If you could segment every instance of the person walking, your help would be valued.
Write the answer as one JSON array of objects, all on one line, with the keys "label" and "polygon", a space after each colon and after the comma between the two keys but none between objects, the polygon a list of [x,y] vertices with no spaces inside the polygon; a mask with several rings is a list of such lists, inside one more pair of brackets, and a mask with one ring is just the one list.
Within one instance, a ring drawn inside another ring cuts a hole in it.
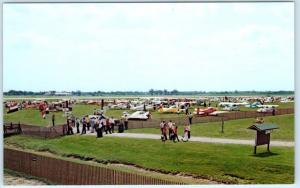
[{"label": "person walking", "polygon": [[275,116],[275,107],[272,107],[272,115]]},{"label": "person walking", "polygon": [[165,125],[165,121],[161,121],[160,126],[162,136],[163,134],[163,130]]},{"label": "person walking", "polygon": [[172,127],[173,125],[172,120],[169,120],[168,125],[167,123],[168,128],[169,138],[169,140],[172,140],[171,136],[172,134]]},{"label": "person walking", "polygon": [[188,116],[190,126],[192,124],[193,114],[190,112]]},{"label": "person walking", "polygon": [[97,122],[98,126],[96,129],[97,134],[97,138],[102,137],[103,137],[103,129],[102,131],[103,127],[103,121],[98,124]]},{"label": "person walking", "polygon": [[70,119],[68,119],[67,121],[67,125],[68,131],[67,129],[67,134],[70,135],[75,134],[73,132],[73,128],[72,128]]},{"label": "person walking", "polygon": [[115,121],[113,117],[111,117],[110,120],[110,124],[112,133],[114,133],[114,131]]},{"label": "person walking", "polygon": [[165,123],[162,131],[162,137],[161,138],[164,143],[167,139],[167,126]]},{"label": "person walking", "polygon": [[86,134],[86,121],[85,117],[83,117],[82,122],[82,133],[80,134]]},{"label": "person walking", "polygon": [[71,122],[72,122],[71,126],[74,127],[75,127],[75,116],[73,114],[71,117]]},{"label": "person walking", "polygon": [[125,130],[128,130],[128,119],[127,115],[125,115],[125,119],[124,122],[125,126]]},{"label": "person walking", "polygon": [[176,142],[176,138],[179,143],[179,140],[177,132],[178,128],[176,125],[173,130],[174,135],[173,138],[173,142]]},{"label": "person walking", "polygon": [[188,115],[189,113],[188,107],[186,105],[185,110],[185,114]]},{"label": "person walking", "polygon": [[54,128],[55,124],[55,114],[52,114],[52,125]]},{"label": "person walking", "polygon": [[89,119],[88,115],[86,115],[86,123],[87,129],[89,132],[90,129],[90,125],[91,127],[90,122],[90,117]]},{"label": "person walking", "polygon": [[112,134],[110,124],[109,118],[107,118],[105,119],[106,123],[106,128],[105,131],[107,135],[109,131],[110,134]]},{"label": "person walking", "polygon": [[91,134],[92,133],[94,133],[94,130],[95,126],[94,128],[95,123],[95,119],[94,118],[90,118]]},{"label": "person walking", "polygon": [[81,133],[80,132],[79,128],[80,124],[78,117],[77,119],[76,117],[76,124],[77,134]]},{"label": "person walking", "polygon": [[191,126],[189,125],[187,125],[188,139],[190,139],[191,135]]},{"label": "person walking", "polygon": [[184,134],[182,140],[183,142],[187,142],[188,140],[188,130],[187,125],[188,127],[187,123],[184,127]]}]

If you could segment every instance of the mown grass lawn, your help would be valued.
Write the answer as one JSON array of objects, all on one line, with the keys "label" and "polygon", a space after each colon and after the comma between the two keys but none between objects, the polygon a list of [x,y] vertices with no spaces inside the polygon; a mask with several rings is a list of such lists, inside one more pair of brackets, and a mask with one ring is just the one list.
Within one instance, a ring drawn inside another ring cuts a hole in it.
[{"label": "mown grass lawn", "polygon": [[[46,119],[42,119],[40,112],[36,109],[24,109],[22,110],[8,114],[4,111],[4,122],[9,123],[11,122],[16,123],[20,122],[26,124],[41,126],[48,126],[52,124],[51,119],[51,117],[52,113],[48,114]],[[93,114],[93,112],[100,109],[100,106],[96,105],[76,104],[74,106],[73,104],[73,109],[72,114],[76,117],[80,118],[85,115]],[[151,112],[152,116],[153,119],[166,118],[171,118],[169,119],[180,117],[185,117],[187,116],[183,113],[178,114],[176,113],[160,113],[156,110]],[[104,114],[110,117],[113,116],[114,118],[121,119],[121,115],[122,116],[124,111],[131,113],[135,112],[134,111],[128,110],[121,110],[107,109]],[[66,122],[66,117],[62,115],[64,114],[61,112],[53,112],[56,116],[56,124],[61,124]],[[193,106],[189,108],[189,112],[193,112],[196,107],[197,106]],[[281,104],[287,105],[286,107],[292,104],[288,103],[283,103]],[[205,108],[202,105],[201,108]],[[247,108],[248,110],[251,108]],[[214,106],[215,104],[211,105]]]},{"label": "mown grass lawn", "polygon": [[[249,118],[247,119],[242,119],[236,120],[224,121],[224,133],[221,133],[221,122],[200,123],[191,125],[191,135],[193,136],[214,137],[225,138],[248,139],[255,139],[255,131],[246,128],[252,125],[255,119],[253,118]],[[270,116],[264,118],[265,123],[270,123],[278,125],[279,129],[274,130],[271,134],[271,140],[279,140],[294,141],[294,114],[287,114],[289,115]],[[156,128],[151,128],[131,129],[126,132],[132,133],[143,133],[160,134],[160,129],[158,124]],[[183,126],[179,124],[179,135],[183,135]]]},{"label": "mown grass lawn", "polygon": [[159,140],[143,139],[137,139],[110,137],[98,138],[90,136],[73,135],[55,139],[50,139],[46,140],[27,136],[16,136],[5,138],[4,141],[5,145],[9,144],[24,148],[31,149],[38,151],[49,151],[58,155],[71,154],[78,154],[82,156],[95,158],[101,160],[116,160],[122,162],[127,162],[151,169],[158,169],[173,172],[181,172],[209,178],[219,181],[225,181],[233,183],[276,183],[285,184],[294,182],[294,148],[271,147],[272,154],[263,153],[266,151],[266,147],[259,147],[257,156],[252,154],[253,150],[253,146],[235,145],[229,145],[188,142],[170,143],[172,142],[163,143]]},{"label": "mown grass lawn", "polygon": [[[37,109],[24,109],[19,111],[11,113],[8,114],[4,112],[4,121],[5,123],[9,123],[11,122],[16,123],[20,122],[22,124],[26,124],[40,126],[52,126],[52,114],[55,114],[56,121],[54,122],[57,124],[62,124],[66,123],[66,118],[63,113],[64,112],[50,112],[46,117],[46,119],[43,119],[39,110]],[[84,115],[94,114],[93,113],[95,109],[99,109],[99,106],[95,105],[84,105],[76,104],[78,105],[73,105],[73,109],[72,114],[76,117],[81,117]]]}]

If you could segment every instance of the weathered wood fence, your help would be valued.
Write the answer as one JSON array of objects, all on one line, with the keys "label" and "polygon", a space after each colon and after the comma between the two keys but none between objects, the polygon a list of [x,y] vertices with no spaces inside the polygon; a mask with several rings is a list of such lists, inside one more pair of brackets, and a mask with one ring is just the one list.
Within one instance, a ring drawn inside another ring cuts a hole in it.
[{"label": "weathered wood fence", "polygon": [[31,125],[22,124],[18,123],[17,124],[13,123],[5,123],[4,126],[4,136],[7,136],[15,134],[21,134],[28,135],[37,136],[45,138],[53,138],[65,135],[67,131],[67,125],[57,125],[53,127],[43,127]]},{"label": "weathered wood fence", "polygon": [[4,167],[13,170],[24,173],[41,178],[43,178],[55,184],[66,185],[152,185],[175,184],[182,184],[184,183],[174,182],[133,173],[125,172],[107,168],[103,167],[95,166],[68,161],[51,157],[48,157],[27,152],[4,148]]}]

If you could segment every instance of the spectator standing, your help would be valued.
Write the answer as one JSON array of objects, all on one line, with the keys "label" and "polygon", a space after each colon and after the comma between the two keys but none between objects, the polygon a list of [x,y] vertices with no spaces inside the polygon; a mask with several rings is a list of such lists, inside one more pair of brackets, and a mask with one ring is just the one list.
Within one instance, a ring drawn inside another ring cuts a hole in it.
[{"label": "spectator standing", "polygon": [[186,142],[187,140],[188,142],[188,130],[187,125],[188,127],[187,123],[184,127],[184,133],[182,141]]},{"label": "spectator standing", "polygon": [[191,126],[189,125],[187,125],[188,137],[189,140],[191,136]]},{"label": "spectator standing", "polygon": [[70,119],[68,119],[67,122],[67,127],[68,129],[67,134],[70,135],[75,134],[73,132],[73,128],[72,128]]},{"label": "spectator standing", "polygon": [[276,108],[272,107],[272,115],[275,116],[275,109]]},{"label": "spectator standing", "polygon": [[109,118],[108,118],[104,121],[106,121],[106,128],[105,131],[107,135],[109,131],[110,134],[112,134],[110,124]]},{"label": "spectator standing", "polygon": [[92,133],[94,133],[94,129],[95,119],[94,118],[90,118],[91,134]]},{"label": "spectator standing", "polygon": [[86,119],[87,118],[83,117],[82,122],[82,133],[80,134],[86,134]]},{"label": "spectator standing", "polygon": [[163,130],[165,126],[165,121],[161,121],[160,126],[162,136],[163,134]]},{"label": "spectator standing", "polygon": [[114,131],[115,121],[113,117],[112,117],[108,120],[110,120],[110,124],[112,133],[114,133]]},{"label": "spectator standing", "polygon": [[177,141],[176,140],[176,138],[179,143],[179,140],[177,132],[178,128],[177,125],[176,127],[175,125],[173,131],[174,135],[173,138],[173,142]]},{"label": "spectator standing", "polygon": [[77,133],[80,133],[79,127],[80,125],[79,119],[77,117],[76,119],[76,123]]},{"label": "spectator standing", "polygon": [[52,125],[54,128],[55,124],[55,114],[52,114]]},{"label": "spectator standing", "polygon": [[90,122],[90,117],[89,119],[88,115],[86,115],[86,121],[87,129],[89,132],[90,129],[90,125],[91,127]]},{"label": "spectator standing", "polygon": [[128,119],[127,115],[125,115],[125,119],[124,122],[125,126],[125,130],[128,130]]},{"label": "spectator standing", "polygon": [[173,125],[172,120],[169,120],[168,125],[167,123],[169,135],[169,139],[172,140],[171,138],[172,132],[172,127]]},{"label": "spectator standing", "polygon": [[72,122],[71,126],[74,127],[75,127],[75,116],[73,114],[71,117],[71,122]]},{"label": "spectator standing", "polygon": [[97,134],[97,138],[102,137],[103,137],[103,129],[102,131],[103,127],[103,121],[102,121],[98,124],[97,122],[98,126],[96,129]]},{"label": "spectator standing", "polygon": [[192,124],[193,114],[190,112],[188,116],[190,126]]},{"label": "spectator standing", "polygon": [[163,142],[165,142],[167,139],[167,126],[165,123],[162,131],[162,137],[161,137]]}]

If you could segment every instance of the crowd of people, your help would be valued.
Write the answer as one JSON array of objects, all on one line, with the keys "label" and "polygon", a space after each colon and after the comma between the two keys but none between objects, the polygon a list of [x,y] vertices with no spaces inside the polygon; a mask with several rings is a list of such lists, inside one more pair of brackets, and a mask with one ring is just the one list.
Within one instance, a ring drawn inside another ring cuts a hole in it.
[{"label": "crowd of people", "polygon": [[[176,126],[174,122],[171,121],[173,120],[169,120],[169,122],[163,121],[160,123],[161,135],[161,140],[164,142],[169,139],[169,140],[174,142],[175,144],[176,140],[178,142],[180,141],[178,137],[178,126]],[[191,122],[190,124],[186,124],[184,125],[183,136],[182,141],[186,142],[187,141],[190,139],[191,135]],[[168,137],[167,135],[168,132]]]},{"label": "crowd of people", "polygon": [[[66,129],[67,127],[66,133],[69,135],[75,134],[74,133],[73,129],[75,129],[77,134],[87,134],[87,130],[91,133],[97,132],[97,137],[103,137],[103,134],[111,134],[115,132],[115,127],[118,126],[118,133],[121,133],[128,129],[128,126],[125,126],[126,124],[128,125],[128,120],[125,119],[122,121],[117,120],[112,117],[106,117],[101,114],[97,114],[93,115],[86,115],[81,118],[76,118],[76,117],[72,115],[67,117],[67,124]],[[54,122],[53,125],[54,127]]]}]

